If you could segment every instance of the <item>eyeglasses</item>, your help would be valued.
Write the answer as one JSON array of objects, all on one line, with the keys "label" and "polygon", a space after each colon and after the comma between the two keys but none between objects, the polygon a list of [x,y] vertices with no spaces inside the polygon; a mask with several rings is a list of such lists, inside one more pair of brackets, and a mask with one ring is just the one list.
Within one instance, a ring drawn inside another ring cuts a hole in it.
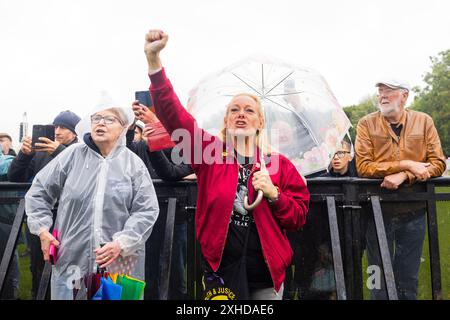
[{"label": "eyeglasses", "polygon": [[343,157],[347,154],[350,154],[350,152],[346,151],[337,151],[334,155],[333,157],[336,156],[339,158],[345,158]]},{"label": "eyeglasses", "polygon": [[387,96],[391,96],[395,94],[397,92],[404,89],[400,88],[380,88],[379,87],[377,96],[379,97],[384,95]]},{"label": "eyeglasses", "polygon": [[106,125],[110,125],[117,121],[122,125],[124,124],[116,117],[114,116],[106,116],[96,115],[92,115],[91,118],[91,123],[96,124],[100,123],[103,118],[104,122]]}]

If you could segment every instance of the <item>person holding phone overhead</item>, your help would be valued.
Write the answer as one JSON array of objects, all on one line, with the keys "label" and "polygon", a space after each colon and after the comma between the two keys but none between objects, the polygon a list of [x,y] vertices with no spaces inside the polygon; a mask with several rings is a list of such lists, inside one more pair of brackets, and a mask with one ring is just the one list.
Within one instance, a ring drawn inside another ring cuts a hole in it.
[{"label": "person holding phone overhead", "polygon": [[[235,95],[224,109],[223,128],[219,136],[213,136],[197,126],[196,121],[181,104],[162,66],[160,55],[168,40],[168,35],[160,30],[151,30],[146,34],[144,50],[148,64],[148,71],[151,83],[150,89],[157,116],[170,134],[181,127],[190,133],[186,138],[190,140],[189,148],[181,150],[197,176],[198,189],[197,208],[195,217],[196,235],[199,241],[203,260],[203,271],[205,284],[211,279],[224,278],[226,271],[242,262],[246,265],[243,276],[248,278],[240,283],[246,285],[238,294],[241,299],[263,300],[278,300],[282,298],[284,277],[292,257],[292,250],[286,235],[286,230],[297,230],[304,225],[308,209],[310,195],[304,181],[292,163],[283,155],[270,151],[270,147],[263,142],[265,121],[260,99],[252,94],[244,93]],[[205,285],[205,299],[212,298],[207,292],[208,287]],[[216,151],[208,153],[208,149]]]},{"label": "person holding phone overhead", "polygon": [[18,155],[11,165],[8,172],[8,180],[14,182],[30,182],[35,175],[47,164],[69,146],[74,143],[78,142],[75,128],[80,120],[79,116],[68,110],[59,113],[53,122],[55,139],[51,140],[46,137],[37,137],[40,142],[36,143],[34,149],[32,143],[32,138],[29,136],[25,136],[22,141],[22,145]]},{"label": "person holding phone overhead", "polygon": [[[79,116],[71,111],[67,110],[59,113],[55,118],[53,122],[55,134],[55,139],[54,141],[44,137],[39,138],[40,142],[36,144],[37,149],[33,149],[32,144],[32,138],[26,135],[22,141],[22,145],[19,153],[16,158],[12,161],[8,171],[8,180],[12,182],[31,182],[36,174],[69,146],[78,142],[77,135],[75,131],[76,126],[80,120]],[[32,275],[32,298],[35,299],[37,294],[42,273],[44,266],[40,240],[36,235],[29,234],[29,229],[27,228],[30,250],[30,268]]]},{"label": "person holding phone overhead", "polygon": [[55,141],[55,126],[53,125],[33,125],[32,142],[32,148],[35,149],[40,149],[44,147],[42,143],[43,139],[41,138],[46,138],[51,141]]},{"label": "person holding phone overhead", "polygon": [[[141,91],[136,93],[136,99],[132,105],[132,109],[135,115],[136,123],[141,120],[145,125],[144,133],[145,139],[137,143],[131,141],[133,125],[131,125],[127,134],[127,147],[138,155],[144,162],[147,166],[153,178],[169,181],[190,180],[196,179],[192,169],[188,164],[181,163],[175,164],[172,160],[171,155],[174,149],[170,147],[157,151],[153,151],[152,144],[159,137],[153,137],[153,139],[148,139],[147,134],[155,134],[154,123],[161,123],[152,110],[154,110],[148,91]],[[169,299],[174,300],[180,300],[187,299],[186,272],[187,220],[185,210],[178,205],[175,216],[174,240],[169,288]],[[164,239],[164,232],[166,218],[165,214],[166,210],[163,210],[154,226],[153,232],[147,242],[146,250],[146,277],[147,285],[145,289],[145,295],[146,299],[159,299],[160,295],[160,289],[159,276],[161,267],[160,263],[160,255]],[[165,143],[159,143],[160,148]]]}]

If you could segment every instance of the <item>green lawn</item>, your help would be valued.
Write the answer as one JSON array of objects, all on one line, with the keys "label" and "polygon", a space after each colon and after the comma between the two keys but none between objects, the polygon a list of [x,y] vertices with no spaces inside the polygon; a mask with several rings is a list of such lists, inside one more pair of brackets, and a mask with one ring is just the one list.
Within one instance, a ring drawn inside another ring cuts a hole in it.
[{"label": "green lawn", "polygon": [[[450,202],[437,202],[438,226],[439,244],[441,265],[442,287],[443,299],[450,300]],[[424,244],[422,265],[420,271],[418,299],[432,299],[431,290],[431,285],[429,257],[428,236],[427,236]],[[439,192],[450,192],[450,188],[440,188]]]},{"label": "green lawn", "polygon": [[[29,255],[19,258],[20,279],[19,286],[19,299],[25,300],[31,300],[31,274],[29,266],[30,266],[30,259]],[[22,255],[26,250],[25,244],[19,244],[18,249],[19,255]]]}]

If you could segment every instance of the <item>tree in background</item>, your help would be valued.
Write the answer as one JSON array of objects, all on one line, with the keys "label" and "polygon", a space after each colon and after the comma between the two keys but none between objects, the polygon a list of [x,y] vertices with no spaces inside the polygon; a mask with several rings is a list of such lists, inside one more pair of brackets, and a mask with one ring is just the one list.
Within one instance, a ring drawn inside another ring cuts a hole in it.
[{"label": "tree in background", "polygon": [[356,132],[356,127],[359,120],[366,115],[373,112],[377,111],[377,99],[376,95],[371,95],[373,96],[368,96],[362,99],[360,103],[355,105],[348,106],[343,109],[347,116],[351,122],[352,126],[349,131],[353,143],[355,142]]},{"label": "tree in background", "polygon": [[426,74],[423,79],[426,85],[423,89],[416,87],[413,89],[416,94],[415,98],[411,106],[412,109],[424,112],[430,115],[433,119],[441,140],[443,150],[446,156],[450,156],[450,50],[445,50],[447,51],[440,52],[437,57],[430,57],[432,64],[432,70]]}]

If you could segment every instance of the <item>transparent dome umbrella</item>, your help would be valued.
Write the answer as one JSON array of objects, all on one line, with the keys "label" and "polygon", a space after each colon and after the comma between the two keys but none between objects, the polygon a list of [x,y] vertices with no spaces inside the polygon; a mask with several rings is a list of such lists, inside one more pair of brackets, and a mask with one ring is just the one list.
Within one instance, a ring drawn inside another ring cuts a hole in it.
[{"label": "transparent dome umbrella", "polygon": [[198,125],[212,134],[218,134],[222,128],[226,107],[232,96],[241,93],[250,93],[258,96],[261,100],[266,122],[265,132],[272,149],[288,157],[294,164],[301,174],[306,175],[326,169],[329,164],[338,144],[346,134],[351,124],[335,97],[324,78],[317,72],[308,68],[299,67],[276,59],[262,56],[253,56],[242,60],[204,78],[190,91],[187,109],[196,118]]}]

